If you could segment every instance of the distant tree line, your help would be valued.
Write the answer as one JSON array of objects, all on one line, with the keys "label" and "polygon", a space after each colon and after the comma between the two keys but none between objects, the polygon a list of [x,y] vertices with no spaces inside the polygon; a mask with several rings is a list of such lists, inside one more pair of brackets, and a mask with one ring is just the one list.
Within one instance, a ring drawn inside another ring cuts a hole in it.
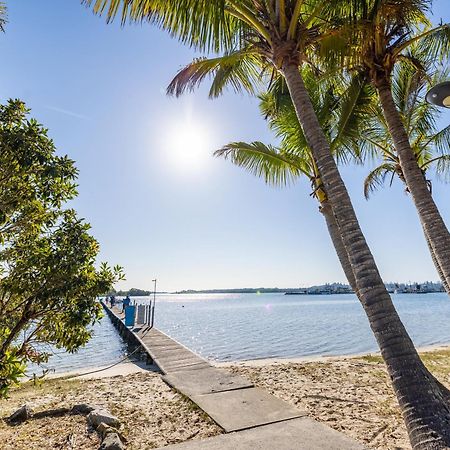
[{"label": "distant tree line", "polygon": [[[227,294],[242,294],[247,293],[251,294],[258,293],[279,293],[306,292],[310,293],[321,292],[326,292],[331,294],[346,293],[353,292],[350,286],[343,283],[336,282],[299,288],[267,288],[263,287],[259,288],[240,288],[218,289],[196,290],[183,290],[175,292],[175,294],[218,294],[222,293]],[[400,283],[385,283],[386,288],[391,292],[397,291],[406,293],[411,292],[444,292],[444,288],[441,282],[435,282],[427,281],[422,283],[418,282]]]},{"label": "distant tree line", "polygon": [[131,297],[134,296],[148,296],[153,292],[136,288],[131,288],[131,289],[124,291],[126,290],[118,290],[120,291],[113,290],[109,291],[106,295],[109,296],[113,295],[120,296],[127,296],[127,295]]}]

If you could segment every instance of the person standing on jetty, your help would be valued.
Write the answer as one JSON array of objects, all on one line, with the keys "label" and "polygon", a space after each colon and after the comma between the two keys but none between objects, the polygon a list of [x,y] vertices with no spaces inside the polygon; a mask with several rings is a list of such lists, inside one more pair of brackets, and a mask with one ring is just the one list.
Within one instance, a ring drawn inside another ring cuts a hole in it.
[{"label": "person standing on jetty", "polygon": [[122,312],[125,312],[125,308],[130,305],[131,301],[130,297],[129,296],[128,294],[125,299],[123,301],[123,308]]}]

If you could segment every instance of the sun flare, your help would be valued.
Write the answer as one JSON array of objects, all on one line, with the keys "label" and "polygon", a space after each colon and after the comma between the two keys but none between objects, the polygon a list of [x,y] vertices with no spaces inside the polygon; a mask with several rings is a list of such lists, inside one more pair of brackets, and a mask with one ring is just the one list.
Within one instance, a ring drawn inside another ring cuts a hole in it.
[{"label": "sun flare", "polygon": [[183,169],[195,169],[204,165],[211,156],[212,150],[208,133],[207,128],[199,123],[191,121],[186,121],[170,128],[167,137],[167,144],[166,151],[171,162],[175,165]]}]

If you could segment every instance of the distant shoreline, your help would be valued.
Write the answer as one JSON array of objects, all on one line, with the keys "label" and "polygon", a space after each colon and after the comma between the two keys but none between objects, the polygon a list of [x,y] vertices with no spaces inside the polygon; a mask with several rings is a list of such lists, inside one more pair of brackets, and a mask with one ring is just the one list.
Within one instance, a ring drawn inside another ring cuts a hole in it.
[{"label": "distant shoreline", "polygon": [[[189,290],[172,292],[171,294],[183,295],[184,294],[256,294],[275,293],[295,295],[309,295],[306,293],[302,292],[298,289],[291,288],[281,289],[256,289],[251,288],[247,289],[235,289],[213,290]],[[353,294],[355,291],[349,291],[347,292],[330,292],[330,294]]]},{"label": "distant shoreline", "polygon": [[[346,360],[350,360],[365,357],[380,357],[380,352],[362,352],[360,353],[328,355],[310,355],[294,357],[286,357],[264,358],[244,360],[220,361],[208,360],[213,366],[221,368],[226,368],[234,366],[249,367],[257,368],[275,365],[312,363],[335,362]],[[82,379],[96,379],[114,376],[125,375],[157,370],[156,366],[152,366],[136,361],[132,360],[113,366],[101,366],[78,368],[64,372],[58,372],[47,375],[47,379],[54,379],[72,377]],[[450,351],[450,342],[417,347],[416,348],[419,353],[426,353],[438,351]]]},{"label": "distant shoreline", "polygon": [[[176,291],[159,291],[155,292],[134,288],[127,290],[114,291],[107,294],[107,296],[115,295],[121,297],[127,296],[134,297],[157,295],[165,295],[169,294],[174,295],[205,294],[255,294],[276,293],[290,295],[326,295],[349,294],[355,294],[348,284],[336,282],[319,285],[315,285],[307,287],[270,288],[264,287],[252,288],[234,288],[202,289],[198,290],[192,289],[187,289]],[[437,282],[425,281],[426,282],[392,283],[394,282],[384,283],[389,293],[436,293],[445,292],[441,283]]]},{"label": "distant shoreline", "polygon": [[[311,355],[295,357],[285,357],[265,358],[244,360],[226,361],[219,362],[217,361],[210,361],[214,366],[223,368],[233,366],[256,367],[260,367],[283,364],[293,364],[319,362],[329,362],[366,357],[381,357],[380,352],[362,352],[360,353],[328,355]],[[427,353],[441,350],[445,351],[450,350],[450,343],[440,343],[438,344],[416,347],[416,350],[420,353]]]},{"label": "distant shoreline", "polygon": [[[268,291],[270,290],[263,291],[257,290],[251,291],[245,290],[221,290],[215,291],[192,291],[162,292],[156,292],[156,296],[161,295],[184,295],[207,294],[256,294],[260,295],[265,294],[285,294],[288,296],[321,296],[344,295],[349,295],[351,294],[356,295],[354,291],[344,292],[302,292],[281,290],[277,291]],[[402,292],[404,291],[397,292],[388,290],[389,294],[406,294],[410,295],[425,294],[438,294],[445,293],[445,291],[420,291]],[[155,294],[152,293],[148,295],[115,294],[115,297],[119,299],[128,295],[132,298],[151,297]]]}]

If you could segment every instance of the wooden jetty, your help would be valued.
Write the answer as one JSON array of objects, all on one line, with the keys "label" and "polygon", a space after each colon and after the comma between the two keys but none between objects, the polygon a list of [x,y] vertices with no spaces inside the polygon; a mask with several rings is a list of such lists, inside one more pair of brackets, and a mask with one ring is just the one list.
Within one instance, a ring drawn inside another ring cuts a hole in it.
[{"label": "wooden jetty", "polygon": [[161,370],[163,380],[172,387],[189,398],[211,417],[227,434],[199,441],[195,440],[167,447],[174,450],[213,450],[217,449],[232,450],[274,449],[285,450],[299,449],[312,450],[361,450],[365,447],[340,433],[307,417],[306,413],[256,387],[249,381],[224,369],[216,368],[203,358],[157,329],[144,326],[128,328],[124,325],[123,316],[116,307],[113,311],[103,304],[108,315],[124,339],[134,345],[140,346],[145,354],[149,363],[155,364]]}]

